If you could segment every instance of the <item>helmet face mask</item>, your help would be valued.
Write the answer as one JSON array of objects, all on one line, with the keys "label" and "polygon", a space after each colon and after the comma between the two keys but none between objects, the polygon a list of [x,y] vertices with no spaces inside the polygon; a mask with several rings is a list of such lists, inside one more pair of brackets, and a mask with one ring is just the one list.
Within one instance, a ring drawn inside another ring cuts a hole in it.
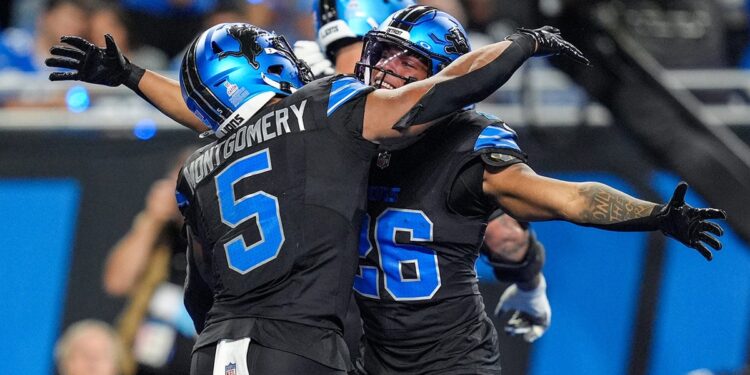
[{"label": "helmet face mask", "polygon": [[379,88],[397,88],[406,84],[424,79],[431,75],[433,61],[420,51],[386,37],[382,38],[376,34],[370,34],[366,39],[361,60],[356,64],[355,73],[364,83]]},{"label": "helmet face mask", "polygon": [[436,74],[457,58],[470,51],[470,46],[464,30],[458,21],[448,14],[428,6],[414,6],[398,11],[390,16],[375,30],[368,32],[364,39],[363,53],[360,61],[355,68],[355,73],[362,82],[381,88],[384,79],[384,73],[400,79],[406,83],[413,82],[421,78],[406,76],[383,68],[384,64],[389,57],[387,50],[396,48],[420,59],[427,67],[427,77]]},{"label": "helmet face mask", "polygon": [[[284,38],[249,24],[237,23],[217,25],[202,33],[189,47],[183,61],[180,72],[180,82],[184,99],[189,109],[207,125],[211,128],[217,137],[221,137],[229,128],[224,129],[240,108],[251,103],[256,112],[269,100],[275,96],[288,96],[313,78],[306,64],[297,58]],[[245,115],[249,114],[245,108]],[[236,121],[232,126],[237,126]]]}]

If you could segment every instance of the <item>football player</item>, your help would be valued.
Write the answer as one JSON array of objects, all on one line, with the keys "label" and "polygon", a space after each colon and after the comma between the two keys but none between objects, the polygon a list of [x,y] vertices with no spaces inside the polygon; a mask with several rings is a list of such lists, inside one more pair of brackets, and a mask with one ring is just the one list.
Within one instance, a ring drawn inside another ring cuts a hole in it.
[{"label": "football player", "polygon": [[[546,294],[546,282],[541,272],[544,260],[544,248],[530,229],[528,223],[522,224],[498,210],[493,214],[488,223],[482,250],[489,260],[497,279],[504,282],[515,283],[504,291],[495,309],[495,314],[499,316],[506,311],[513,311],[513,317],[507,321],[504,331],[511,335],[519,335],[529,342],[533,342],[544,334],[551,322],[551,309]],[[363,40],[366,33],[377,27],[392,13],[415,4],[413,0],[379,1],[315,0],[313,4],[318,41],[297,41],[294,45],[295,54],[308,63],[315,77],[330,75],[335,73],[352,74],[362,54]],[[348,318],[347,342],[353,342],[352,336],[358,337],[355,322]]]},{"label": "football player", "polygon": [[77,80],[113,86],[124,84],[166,112],[175,108],[174,118],[197,117],[203,125],[188,124],[208,131],[216,140],[189,157],[178,179],[177,201],[186,220],[190,250],[185,302],[200,334],[193,356],[192,374],[212,372],[342,374],[351,366],[341,334],[341,321],[347,308],[357,263],[357,247],[365,208],[369,165],[380,143],[418,135],[442,117],[486,97],[503,84],[524,61],[534,55],[563,54],[585,61],[579,51],[555,33],[539,29],[470,53],[428,79],[393,90],[376,89],[348,76],[334,76],[305,84],[311,76],[307,66],[296,58],[284,38],[246,24],[222,24],[209,29],[193,42],[184,58],[179,87],[185,102],[182,106],[172,103],[174,82],[135,66],[122,56],[112,38],[107,36],[105,49],[77,37],[63,37],[64,45],[54,47],[46,65],[72,70],[51,73],[50,80]]},{"label": "football player", "polygon": [[[522,221],[564,219],[575,223],[612,230],[660,230],[711,258],[711,254],[701,241],[717,249],[722,245],[708,233],[722,235],[721,227],[703,219],[725,217],[721,210],[691,208],[684,203],[686,184],[680,184],[668,206],[639,200],[599,183],[570,183],[539,176],[526,165],[526,156],[518,146],[516,133],[498,118],[469,110],[459,110],[445,117],[407,148],[391,150],[385,144],[371,167],[368,208],[360,244],[360,264],[354,287],[364,324],[363,351],[357,365],[359,372],[370,374],[497,374],[500,368],[496,331],[485,312],[474,268],[488,217],[499,207]],[[463,28],[453,17],[436,9],[424,6],[414,6],[394,13],[377,30],[366,33],[361,61],[357,65],[357,77],[367,84],[392,89],[401,89],[435,75],[470,49]],[[522,30],[510,37],[556,31],[550,28],[534,31]],[[528,301],[539,301],[535,296],[526,296]]]}]

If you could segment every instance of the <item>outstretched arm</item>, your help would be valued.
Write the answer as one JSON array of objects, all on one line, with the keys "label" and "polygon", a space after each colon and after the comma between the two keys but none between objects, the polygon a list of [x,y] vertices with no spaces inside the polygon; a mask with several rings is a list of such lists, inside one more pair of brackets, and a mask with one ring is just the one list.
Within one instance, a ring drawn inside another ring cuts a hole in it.
[{"label": "outstretched arm", "polygon": [[179,82],[161,75],[152,71],[146,70],[138,85],[139,90],[147,97],[149,102],[166,115],[178,123],[197,132],[202,133],[210,129],[191,112],[186,105],[183,99]]},{"label": "outstretched arm", "polygon": [[387,139],[419,134],[433,121],[469,105],[483,100],[504,84],[528,57],[538,55],[563,54],[581,63],[589,62],[575,46],[562,39],[557,29],[547,26],[536,30],[521,29],[504,41],[489,45],[461,56],[435,76],[391,90],[381,89],[375,91],[368,96],[365,111],[363,134],[365,138],[377,142]]},{"label": "outstretched arm", "polygon": [[596,182],[576,183],[559,180],[538,175],[528,165],[520,163],[501,169],[486,168],[483,185],[483,190],[497,199],[499,204],[516,219],[526,221],[564,220],[579,224],[611,224],[649,216],[657,204],[637,199],[610,187]]},{"label": "outstretched arm", "polygon": [[115,87],[123,84],[175,121],[193,130],[200,132],[207,131],[208,127],[192,114],[183,101],[179,83],[176,81],[144,69],[130,62],[120,51],[110,34],[105,35],[106,48],[100,48],[87,40],[76,36],[63,36],[61,40],[62,44],[52,47],[50,51],[52,57],[46,59],[45,64],[51,67],[71,69],[71,71],[50,73],[49,79],[53,81],[68,80],[76,80]]},{"label": "outstretched arm", "polygon": [[660,230],[665,234],[700,252],[708,260],[712,260],[712,253],[708,250],[707,245],[717,250],[721,249],[721,244],[713,235],[720,236],[724,233],[719,225],[708,221],[710,219],[726,219],[726,213],[722,210],[710,208],[694,208],[685,203],[684,198],[687,188],[687,183],[680,183],[668,204],[662,205],[638,199],[601,183],[592,182],[580,183],[573,183],[540,176],[525,164],[515,164],[508,167],[495,169],[487,166],[484,174],[483,189],[485,193],[495,198],[509,214],[518,219],[527,221],[564,220],[583,225],[618,231],[649,231]]}]

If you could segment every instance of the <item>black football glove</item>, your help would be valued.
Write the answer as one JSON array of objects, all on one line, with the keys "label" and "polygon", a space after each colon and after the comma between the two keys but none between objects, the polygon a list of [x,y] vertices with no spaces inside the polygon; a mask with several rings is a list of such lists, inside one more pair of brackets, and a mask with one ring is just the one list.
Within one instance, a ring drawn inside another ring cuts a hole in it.
[{"label": "black football glove", "polygon": [[71,69],[72,71],[50,73],[49,77],[50,81],[74,80],[110,86],[117,86],[125,84],[132,89],[137,90],[137,85],[145,71],[141,68],[131,63],[120,51],[111,35],[105,34],[106,48],[100,48],[87,40],[76,36],[65,36],[61,37],[62,44],[53,46],[50,50],[52,57],[46,59],[45,64],[50,67]]},{"label": "black football glove", "polygon": [[675,239],[687,246],[695,249],[708,260],[712,260],[713,255],[705,245],[706,244],[718,251],[722,248],[722,243],[708,233],[720,236],[724,233],[722,229],[718,224],[707,221],[711,219],[726,219],[726,211],[712,208],[695,208],[685,203],[685,195],[689,185],[681,181],[677,186],[668,204],[662,207],[656,215],[658,228],[666,235]]},{"label": "black football glove", "polygon": [[579,49],[569,42],[563,39],[558,28],[550,26],[544,26],[537,29],[518,28],[515,33],[505,38],[512,41],[518,38],[526,37],[530,37],[534,39],[536,43],[536,50],[533,56],[539,56],[562,55],[566,56],[576,62],[586,65],[590,65],[589,61],[582,53]]}]

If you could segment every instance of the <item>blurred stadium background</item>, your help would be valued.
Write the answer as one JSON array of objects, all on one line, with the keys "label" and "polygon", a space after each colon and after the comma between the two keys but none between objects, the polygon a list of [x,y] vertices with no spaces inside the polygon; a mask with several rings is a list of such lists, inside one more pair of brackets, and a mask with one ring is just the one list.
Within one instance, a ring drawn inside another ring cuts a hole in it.
[{"label": "blurred stadium background", "polygon": [[[596,180],[655,201],[665,201],[678,179],[692,183],[688,203],[726,208],[730,218],[723,249],[710,264],[697,254],[658,234],[626,234],[598,231],[560,223],[543,223],[533,226],[548,249],[546,272],[553,313],[552,326],[544,337],[532,345],[501,335],[504,374],[746,374],[750,356],[750,142],[750,0],[587,0],[441,0],[424,2],[456,14],[471,31],[474,46],[500,40],[518,26],[555,25],[592,60],[594,67],[580,68],[556,59],[531,61],[479,109],[499,116],[516,129],[533,168],[544,174],[572,180]],[[114,323],[125,300],[108,296],[102,288],[102,269],[110,247],[127,231],[152,182],[165,174],[173,157],[186,146],[201,144],[195,135],[167,119],[127,89],[48,82],[43,61],[50,46],[63,34],[79,34],[103,44],[102,34],[109,31],[137,64],[176,77],[183,47],[202,29],[219,22],[244,20],[286,35],[289,40],[313,39],[311,0],[159,0],[81,1],[7,0],[0,2],[0,344],[0,374],[54,374],[53,345],[64,329],[79,320],[93,318]],[[487,308],[493,308],[503,288],[482,263],[478,264]]]}]

